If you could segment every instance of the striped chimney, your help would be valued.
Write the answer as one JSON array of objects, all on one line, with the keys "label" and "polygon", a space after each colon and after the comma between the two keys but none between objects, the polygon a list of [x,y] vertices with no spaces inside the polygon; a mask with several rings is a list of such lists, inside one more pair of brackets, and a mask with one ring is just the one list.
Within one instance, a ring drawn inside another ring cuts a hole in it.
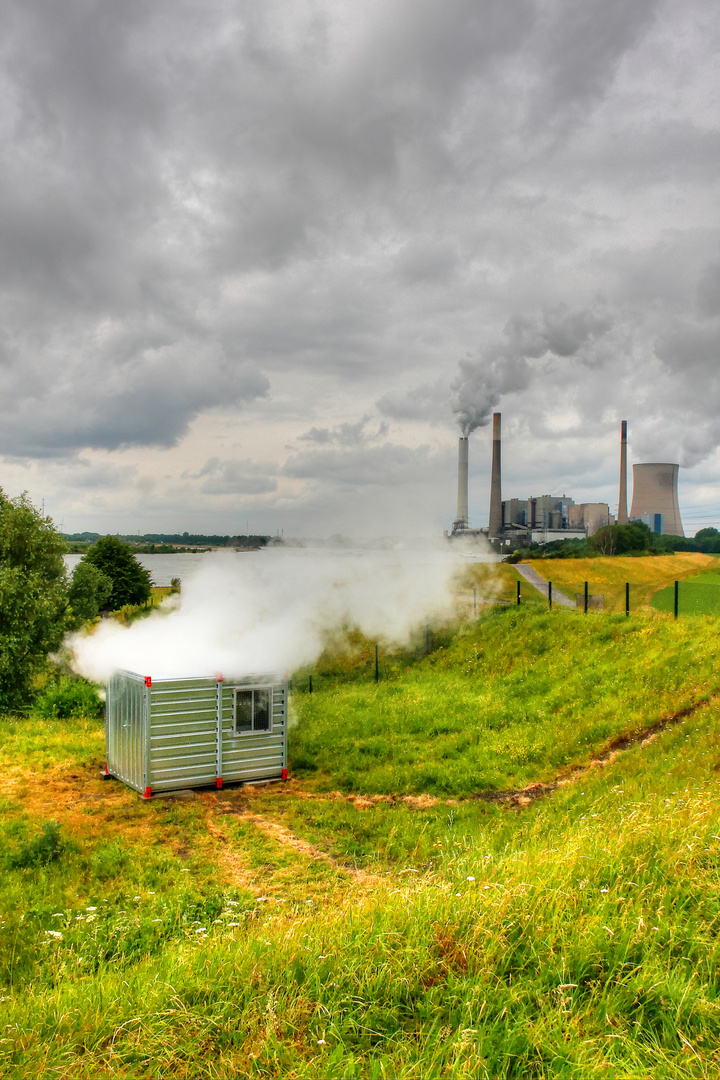
[{"label": "striped chimney", "polygon": [[489,518],[489,538],[496,538],[501,535],[503,523],[502,515],[501,480],[501,413],[493,413],[493,432],[490,503]]},{"label": "striped chimney", "polygon": [[620,481],[617,523],[623,525],[628,523],[627,497],[627,420],[621,420],[621,444],[620,467]]}]

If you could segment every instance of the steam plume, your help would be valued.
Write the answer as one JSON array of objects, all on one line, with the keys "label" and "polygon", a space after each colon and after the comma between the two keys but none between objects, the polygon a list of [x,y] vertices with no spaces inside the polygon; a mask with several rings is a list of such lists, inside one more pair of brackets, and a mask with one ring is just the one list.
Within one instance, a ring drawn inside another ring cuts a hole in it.
[{"label": "steam plume", "polygon": [[265,672],[290,671],[317,658],[330,634],[346,625],[356,626],[369,636],[401,643],[418,624],[450,612],[452,601],[452,581],[458,566],[447,551],[334,553],[285,549],[250,554],[220,553],[205,558],[195,575],[184,583],[180,604],[167,615],[155,614],[128,627],[106,620],[90,635],[75,635],[69,640],[77,672],[103,683],[119,668],[157,677],[214,676],[218,671],[229,677]]}]

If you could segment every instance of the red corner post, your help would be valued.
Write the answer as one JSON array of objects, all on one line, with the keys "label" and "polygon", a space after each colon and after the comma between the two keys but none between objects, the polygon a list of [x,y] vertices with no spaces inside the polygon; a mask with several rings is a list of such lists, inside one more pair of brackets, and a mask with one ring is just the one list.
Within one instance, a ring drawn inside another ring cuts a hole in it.
[{"label": "red corner post", "polygon": [[[221,685],[224,680],[223,672],[217,672],[215,678],[218,685],[218,763],[221,768],[221,752],[222,730],[221,707]],[[216,776],[216,788],[221,790],[223,782],[222,776]]]},{"label": "red corner post", "polygon": [[[144,793],[142,797],[145,799],[150,799],[152,796],[151,787],[147,786],[145,789]],[[146,676],[144,681],[147,688],[150,688],[152,684],[152,680],[150,676]]]}]

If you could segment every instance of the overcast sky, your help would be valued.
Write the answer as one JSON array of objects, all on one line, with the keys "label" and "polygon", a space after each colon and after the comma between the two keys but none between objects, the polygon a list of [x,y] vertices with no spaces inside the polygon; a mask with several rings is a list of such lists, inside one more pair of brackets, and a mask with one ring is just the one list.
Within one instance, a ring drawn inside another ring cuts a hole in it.
[{"label": "overcast sky", "polygon": [[720,8],[714,0],[46,0],[0,0],[0,485],[11,495],[26,489],[68,531],[284,532],[289,535],[437,533],[455,518],[457,424],[472,411],[470,521],[487,524],[491,411],[503,412],[503,497],[561,493],[617,505],[620,419],[629,420],[630,461],[680,461],[680,501],[687,533],[720,521],[720,79]]}]

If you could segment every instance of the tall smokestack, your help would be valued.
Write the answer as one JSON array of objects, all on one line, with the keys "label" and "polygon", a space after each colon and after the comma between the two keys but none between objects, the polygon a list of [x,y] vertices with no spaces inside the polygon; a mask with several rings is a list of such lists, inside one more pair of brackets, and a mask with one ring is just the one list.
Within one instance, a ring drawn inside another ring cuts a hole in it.
[{"label": "tall smokestack", "polygon": [[489,538],[498,538],[502,532],[501,464],[501,413],[493,413],[493,432],[490,505],[489,514]]},{"label": "tall smokestack", "polygon": [[458,447],[458,490],[456,519],[453,525],[453,532],[468,528],[468,437],[460,436]]},{"label": "tall smokestack", "polygon": [[621,444],[620,467],[620,481],[617,523],[624,525],[628,523],[627,499],[627,420],[621,421]]}]

